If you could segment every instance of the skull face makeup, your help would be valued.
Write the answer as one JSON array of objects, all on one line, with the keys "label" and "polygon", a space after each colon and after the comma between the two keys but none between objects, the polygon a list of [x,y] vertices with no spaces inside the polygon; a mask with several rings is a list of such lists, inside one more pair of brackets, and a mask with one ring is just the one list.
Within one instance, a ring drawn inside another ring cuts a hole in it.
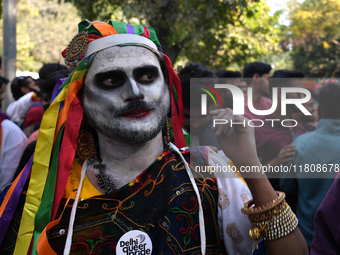
[{"label": "skull face makeup", "polygon": [[135,46],[127,46],[123,47],[115,46],[98,52],[94,59],[85,79],[83,91],[83,101],[84,113],[90,125],[99,132],[108,137],[115,140],[131,144],[142,144],[152,139],[160,132],[162,127],[165,122],[169,108],[170,98],[168,88],[163,76],[159,61],[155,54],[146,48]]},{"label": "skull face makeup", "polygon": [[[32,243],[32,252],[42,247],[49,247],[47,240],[33,238],[34,231],[49,226],[50,219],[55,219],[63,197],[70,184],[68,182],[74,164],[80,172],[80,186],[87,176],[89,181],[99,189],[96,169],[93,164],[87,165],[87,161],[81,162],[82,166],[79,165],[76,158],[80,128],[84,118],[98,131],[98,151],[103,162],[100,166],[106,165],[106,174],[111,177],[118,189],[130,181],[151,165],[164,150],[161,128],[164,122],[171,100],[171,113],[173,137],[176,145],[181,148],[187,146],[182,129],[183,116],[181,85],[170,60],[162,51],[157,32],[154,28],[141,25],[132,25],[116,21],[105,22],[84,20],[78,24],[78,33],[62,53],[66,64],[75,68],[68,78],[58,82],[53,93],[52,101],[41,124],[39,138],[37,144],[34,165],[32,156],[18,182],[12,195],[7,192],[9,204],[0,220],[0,225],[5,227],[0,234],[0,241],[18,250],[14,253],[27,254]],[[23,224],[15,235],[19,238],[10,238],[13,242],[4,240],[8,230],[13,230],[9,226],[15,213],[20,197],[29,175],[31,176],[27,196],[29,198],[23,207],[22,220]],[[69,255],[72,242],[72,231],[68,231],[64,252]],[[46,208],[45,204],[53,201],[53,205],[47,209],[49,217],[45,217],[46,211],[37,208]],[[71,230],[75,219],[73,212],[68,221]],[[160,57],[164,58],[165,68],[161,70]],[[53,167],[53,175],[49,173],[53,162],[61,162]],[[78,204],[80,188],[75,198],[74,205]],[[51,250],[37,253],[49,254]],[[78,208],[74,206],[72,212]],[[47,187],[51,188],[49,193]]]}]

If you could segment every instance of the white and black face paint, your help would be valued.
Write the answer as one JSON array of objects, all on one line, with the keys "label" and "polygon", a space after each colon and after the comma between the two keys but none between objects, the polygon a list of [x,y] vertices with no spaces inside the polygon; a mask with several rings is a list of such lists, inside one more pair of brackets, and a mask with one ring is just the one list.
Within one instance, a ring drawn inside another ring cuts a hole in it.
[{"label": "white and black face paint", "polygon": [[104,135],[115,140],[131,144],[142,144],[154,138],[160,131],[165,122],[169,108],[170,100],[169,90],[163,76],[159,61],[155,54],[146,48],[135,46],[125,46],[123,47],[115,46],[103,50],[97,53],[87,73],[84,84],[83,91],[83,101],[84,113],[90,125]]}]

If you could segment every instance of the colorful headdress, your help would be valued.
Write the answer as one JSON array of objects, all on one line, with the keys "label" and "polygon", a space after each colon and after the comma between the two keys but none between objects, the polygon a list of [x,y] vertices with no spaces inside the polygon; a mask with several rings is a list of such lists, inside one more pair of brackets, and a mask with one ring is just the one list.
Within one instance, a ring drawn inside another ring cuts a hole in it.
[{"label": "colorful headdress", "polygon": [[56,254],[52,251],[49,251],[40,240],[47,241],[46,231],[51,228],[59,222],[55,217],[66,186],[72,164],[75,156],[79,131],[83,116],[80,92],[87,72],[97,51],[117,45],[136,45],[148,48],[163,59],[166,66],[164,76],[169,86],[171,101],[171,112],[175,144],[180,148],[186,146],[182,130],[182,97],[180,80],[174,71],[170,59],[162,51],[155,29],[139,25],[130,25],[123,22],[111,21],[107,23],[97,21],[92,22],[86,21],[79,22],[79,32],[73,39],[63,54],[66,64],[76,67],[66,81],[58,83],[52,96],[53,101],[45,113],[42,121],[34,155],[9,189],[0,209],[0,223],[1,227],[0,238],[1,243],[12,219],[22,191],[29,176],[30,180],[15,250],[14,254],[26,254],[32,250],[31,254],[37,254],[37,250],[43,250],[49,254]]}]

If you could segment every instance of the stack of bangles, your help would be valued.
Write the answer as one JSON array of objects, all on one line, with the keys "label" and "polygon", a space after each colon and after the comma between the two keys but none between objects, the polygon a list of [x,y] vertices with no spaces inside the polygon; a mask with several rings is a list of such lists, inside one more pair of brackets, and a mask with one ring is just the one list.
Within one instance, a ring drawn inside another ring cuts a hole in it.
[{"label": "stack of bangles", "polygon": [[261,237],[265,240],[275,240],[285,236],[294,231],[298,225],[298,221],[295,215],[292,211],[290,207],[285,200],[285,193],[276,191],[278,197],[271,202],[263,206],[255,207],[253,199],[245,203],[241,210],[243,213],[248,215],[252,226],[249,231],[249,234],[254,241],[255,241]]}]

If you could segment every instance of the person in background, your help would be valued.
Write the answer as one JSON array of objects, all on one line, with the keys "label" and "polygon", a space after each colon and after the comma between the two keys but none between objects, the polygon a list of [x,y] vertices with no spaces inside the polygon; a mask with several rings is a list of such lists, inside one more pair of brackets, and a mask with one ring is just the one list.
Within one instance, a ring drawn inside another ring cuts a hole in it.
[{"label": "person in background", "polygon": [[247,95],[247,84],[244,78],[242,76],[240,79],[240,83],[239,88],[242,90],[245,97],[246,99]]},{"label": "person in background", "polygon": [[[219,82],[221,82],[224,84],[229,84],[234,85],[240,88],[245,95],[246,91],[246,87],[242,86],[241,85],[241,73],[237,71],[224,70],[220,70],[215,73],[215,75],[219,78]],[[218,105],[217,109],[218,108],[224,108],[229,107],[227,108],[233,109],[233,97],[229,89],[217,89],[218,94],[220,95],[223,106]]]},{"label": "person in background", "polygon": [[[27,111],[25,117],[24,124],[22,128],[24,132],[28,137],[34,132],[39,129],[42,117],[44,111],[42,99],[39,98]],[[40,88],[41,88],[43,84],[45,79],[52,73],[56,71],[60,71],[65,70],[69,73],[68,69],[65,65],[61,65],[57,63],[47,63],[42,66],[39,71],[39,78],[36,82],[38,83]]]},{"label": "person in background", "polygon": [[[325,197],[330,188],[339,169],[333,168],[340,165],[340,83],[330,83],[323,86],[319,92],[319,109],[320,120],[315,131],[306,133],[296,138],[293,142],[296,148],[294,158],[288,165],[299,169],[293,174],[283,173],[280,183],[280,188],[284,193],[298,196],[298,201],[296,213],[299,220],[299,226],[307,242],[309,249],[312,245],[313,238],[316,246],[313,254],[340,254],[340,247],[334,250],[334,244],[336,240],[329,235],[332,228],[336,228],[336,234],[339,238],[339,230],[340,224],[333,224],[339,221],[339,206],[340,200],[336,200]],[[304,171],[300,172],[299,166],[310,169],[308,173]],[[316,224],[314,237],[314,227],[313,223],[314,215]],[[325,233],[317,232],[317,230],[327,230]],[[337,238],[338,244],[340,239]],[[319,165],[319,170],[316,169]],[[326,201],[322,202],[325,198]]]},{"label": "person in background", "polygon": [[[271,108],[272,104],[272,100],[267,97],[270,95],[269,82],[268,78],[270,77],[270,73],[272,69],[271,65],[259,61],[255,61],[248,64],[244,67],[243,72],[243,76],[248,86],[252,88],[252,95],[247,95],[252,97],[252,103],[254,108],[258,110],[266,110]],[[260,119],[264,116],[259,116],[252,113],[249,109],[248,103],[246,97],[245,99],[244,116],[249,119]]]},{"label": "person in background", "polygon": [[[212,124],[210,118],[206,115],[201,115],[201,90],[195,89],[195,87],[190,85],[190,78],[217,78],[212,71],[201,63],[190,62],[184,67],[178,75],[181,81],[182,87],[183,115],[183,126],[190,135],[190,146],[197,146],[201,145],[208,146],[212,146],[220,150],[220,146],[216,138],[215,133],[211,129]],[[209,108],[213,103],[209,96],[207,108]],[[197,100],[189,100],[194,98],[197,98]]]},{"label": "person in background", "polygon": [[311,94],[311,98],[308,102],[303,104],[303,106],[313,115],[306,115],[301,112],[301,111],[296,113],[292,113],[292,117],[301,124],[303,125],[306,130],[306,132],[309,131],[313,131],[317,128],[313,125],[312,125],[308,123],[313,123],[316,121],[315,116],[315,114],[314,114],[316,111],[317,110],[316,105],[318,101],[318,96],[316,92],[311,89],[307,88],[307,90],[309,90]]},{"label": "person in background", "polygon": [[[67,78],[71,72],[67,69],[60,69],[60,70],[52,72],[46,78],[45,76],[44,82],[42,85],[41,93],[42,95],[42,105],[45,112],[49,106],[50,106],[52,97],[53,89],[54,91],[55,86],[60,79]],[[29,144],[37,139],[39,131],[39,129],[38,129],[30,135],[27,142]]]},{"label": "person in background", "polygon": [[[1,139],[0,146],[0,194],[11,182],[16,170],[20,160],[18,156],[22,154],[26,146],[27,137],[25,135],[16,124],[9,120],[9,116],[0,109],[0,135]],[[9,80],[1,76],[0,77],[0,104],[4,97],[4,93],[9,82]],[[3,198],[0,195],[0,204]]]},{"label": "person in background", "polygon": [[[255,132],[257,151],[258,156],[263,165],[278,166],[285,164],[293,159],[295,150],[295,146],[291,144],[294,138],[298,135],[305,133],[306,131],[302,124],[298,123],[295,127],[291,121],[285,121],[285,126],[282,125],[281,121],[292,118],[290,117],[292,113],[301,111],[296,106],[291,104],[287,105],[286,115],[281,115],[281,87],[302,87],[300,76],[300,74],[294,71],[284,70],[279,70],[274,73],[270,82],[270,88],[277,87],[278,95],[277,108],[272,114],[265,116],[268,119],[273,119],[277,121],[265,121],[263,126],[255,128]],[[275,189],[279,189],[279,181],[276,177],[269,180]],[[287,97],[292,99],[301,97],[299,93],[287,93]],[[286,78],[290,76],[290,80]]]},{"label": "person in background", "polygon": [[0,115],[0,129],[1,133],[0,156],[0,193],[2,193],[5,188],[10,184],[15,173],[17,167],[19,163],[20,157],[21,156],[17,156],[22,154],[26,146],[27,138],[26,136],[16,124]]},{"label": "person in background", "polygon": [[[0,146],[0,194],[11,182],[16,170],[20,160],[18,156],[22,154],[26,146],[27,137],[25,135],[16,124],[9,120],[9,116],[0,109],[0,135],[1,139]],[[4,77],[0,76],[0,105],[4,97],[4,93],[9,82],[9,80]],[[0,67],[1,65],[1,56],[0,58]],[[1,72],[2,74],[2,68],[0,68]]]},{"label": "person in background", "polygon": [[11,91],[14,99],[17,100],[23,96],[33,91],[33,92],[37,92],[41,90],[40,89],[33,78],[29,76],[20,76],[15,78],[14,78],[12,82],[11,83]]},{"label": "person in background", "polygon": [[58,71],[64,70],[68,70],[67,66],[59,64],[60,63],[46,63],[40,68],[39,73],[39,78],[43,81],[52,73]]},{"label": "person in background", "polygon": [[54,89],[56,85],[59,80],[64,79],[68,77],[70,73],[70,70],[68,69],[62,69],[54,71],[47,76],[44,80],[44,82],[42,86],[42,104],[45,111],[46,111],[49,106],[50,106],[52,98],[52,94]]},{"label": "person in background", "polygon": [[339,235],[340,221],[339,215],[340,207],[340,175],[338,174],[318,209],[315,215],[314,220],[314,232],[310,255],[323,255],[325,254],[336,255],[340,254],[340,239]]},{"label": "person in background", "polygon": [[[10,119],[20,127],[23,127],[25,117],[28,110],[35,102],[39,102],[40,92],[40,88],[31,77],[27,76],[27,77],[21,76],[13,79],[11,83],[11,89],[13,97],[16,101],[10,103],[6,110],[6,112]],[[40,118],[43,116],[41,114]]]},{"label": "person in background", "polygon": [[[4,100],[5,99],[4,94],[6,90],[7,86],[7,85],[9,82],[9,80],[4,77],[0,76],[0,107],[2,104],[2,100]],[[5,114],[7,119],[9,119],[8,115],[0,110],[1,114]]]},{"label": "person in background", "polygon": [[7,85],[9,82],[9,80],[4,77],[0,76],[0,103],[1,103],[3,99],[4,101],[4,93],[6,90]]},{"label": "person in background", "polygon": [[[51,74],[46,77],[42,86],[42,103],[44,110],[45,112],[49,106],[51,102],[52,94],[55,86],[60,79],[67,78],[71,72],[67,69],[63,69],[61,70],[52,72]],[[28,162],[34,152],[39,132],[39,129],[38,129],[35,131],[28,137],[27,142],[27,146],[22,155],[19,164],[13,177],[13,182],[17,176]]]}]

